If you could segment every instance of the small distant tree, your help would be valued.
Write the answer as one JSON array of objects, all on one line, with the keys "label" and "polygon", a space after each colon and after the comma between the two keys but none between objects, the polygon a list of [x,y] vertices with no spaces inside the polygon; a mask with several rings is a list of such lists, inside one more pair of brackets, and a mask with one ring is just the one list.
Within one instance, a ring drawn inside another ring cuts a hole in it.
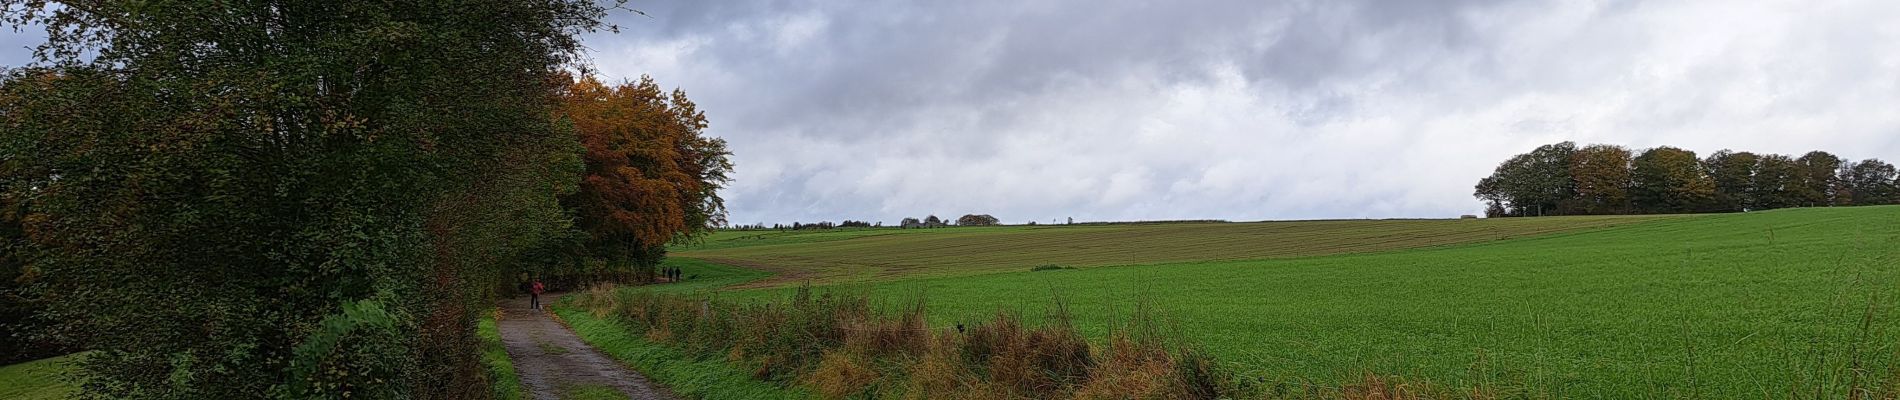
[{"label": "small distant tree", "polygon": [[901,220],[900,224],[900,228],[908,228],[916,226],[921,226],[922,222],[916,218],[906,217]]},{"label": "small distant tree", "polygon": [[944,225],[944,221],[938,217],[934,215],[930,215],[925,218],[923,222],[925,226],[930,227],[936,227]]},{"label": "small distant tree", "polygon": [[964,226],[986,226],[995,225],[999,223],[998,219],[992,216],[985,214],[967,214],[957,219],[957,225]]}]

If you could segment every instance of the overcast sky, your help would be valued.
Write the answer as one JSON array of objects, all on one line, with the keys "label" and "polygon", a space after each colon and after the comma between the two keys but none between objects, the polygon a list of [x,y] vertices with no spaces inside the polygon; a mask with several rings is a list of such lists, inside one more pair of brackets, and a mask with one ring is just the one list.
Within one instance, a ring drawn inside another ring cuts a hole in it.
[{"label": "overcast sky", "polygon": [[[594,67],[613,80],[650,74],[664,86],[684,88],[711,119],[710,133],[730,141],[738,171],[726,195],[733,223],[858,219],[893,223],[906,216],[990,213],[1009,223],[1058,219],[1097,220],[1448,217],[1482,212],[1471,187],[1500,161],[1541,144],[1568,140],[1643,148],[1670,144],[1706,154],[1724,148],[1795,155],[1819,148],[1849,158],[1900,159],[1900,7],[1900,1],[1151,1],[939,1],[634,1],[648,15],[615,14],[621,33],[588,36]],[[0,64],[18,65],[33,34],[0,38]]]}]

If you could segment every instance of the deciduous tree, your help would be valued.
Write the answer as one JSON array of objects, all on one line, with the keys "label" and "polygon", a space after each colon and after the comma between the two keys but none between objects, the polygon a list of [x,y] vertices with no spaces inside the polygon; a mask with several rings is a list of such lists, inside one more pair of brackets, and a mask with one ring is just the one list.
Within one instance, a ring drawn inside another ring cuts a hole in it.
[{"label": "deciduous tree", "polygon": [[1575,184],[1570,172],[1571,158],[1577,147],[1571,142],[1562,142],[1538,147],[1529,153],[1517,155],[1499,165],[1491,176],[1477,185],[1474,195],[1489,202],[1500,205],[1507,210],[1507,214],[1517,216],[1561,215],[1574,208]]},{"label": "deciduous tree", "polygon": [[1800,181],[1796,189],[1796,193],[1799,203],[1804,206],[1820,206],[1831,205],[1834,198],[1833,190],[1839,186],[1838,172],[1844,160],[1830,153],[1823,151],[1812,151],[1795,160],[1800,169]]},{"label": "deciduous tree", "polygon": [[1714,195],[1714,184],[1704,172],[1694,152],[1672,147],[1664,146],[1647,150],[1632,161],[1634,183],[1632,197],[1636,210],[1648,213],[1679,213],[1692,212],[1707,205]]},{"label": "deciduous tree", "polygon": [[957,219],[957,225],[962,226],[987,226],[996,224],[1000,221],[995,217],[985,214],[967,214]]},{"label": "deciduous tree", "polygon": [[1711,202],[1711,211],[1737,212],[1746,210],[1749,206],[1750,189],[1755,171],[1760,159],[1756,154],[1748,152],[1736,152],[1726,149],[1713,153],[1702,162],[1714,186],[1714,193]]},{"label": "deciduous tree", "polygon": [[585,253],[607,260],[612,268],[649,280],[668,243],[692,239],[724,222],[725,209],[716,191],[726,183],[732,166],[723,140],[703,135],[708,119],[682,91],[665,92],[652,78],[644,76],[637,82],[608,86],[591,76],[580,76],[566,85],[558,116],[572,123],[584,148],[585,171],[578,192],[562,201],[575,212],[576,226],[588,234]]},{"label": "deciduous tree", "polygon": [[1748,200],[1748,208],[1755,210],[1763,210],[1794,207],[1802,203],[1799,191],[1802,183],[1803,172],[1794,160],[1785,155],[1769,154],[1760,157],[1749,185]]},{"label": "deciduous tree", "polygon": [[1587,214],[1619,214],[1629,212],[1629,196],[1631,151],[1620,146],[1606,145],[1590,145],[1577,150],[1572,155],[1570,168],[1577,198],[1573,203],[1577,212]]},{"label": "deciduous tree", "polygon": [[556,72],[570,67],[580,49],[576,35],[594,27],[604,11],[593,2],[569,0],[405,2],[361,1],[76,1],[0,0],[0,20],[9,26],[46,26],[45,64],[7,73],[0,108],[0,156],[8,198],[31,199],[23,233],[38,256],[29,267],[43,274],[34,285],[47,314],[91,352],[80,364],[88,395],[106,398],[479,398],[489,395],[472,330],[504,268],[517,263],[544,238],[568,230],[555,196],[570,187],[579,171],[573,137],[552,119]]},{"label": "deciduous tree", "polygon": [[1842,168],[1840,179],[1844,189],[1841,197],[1852,205],[1876,205],[1900,203],[1900,188],[1896,187],[1896,170],[1893,165],[1877,159],[1869,159],[1851,163]]}]

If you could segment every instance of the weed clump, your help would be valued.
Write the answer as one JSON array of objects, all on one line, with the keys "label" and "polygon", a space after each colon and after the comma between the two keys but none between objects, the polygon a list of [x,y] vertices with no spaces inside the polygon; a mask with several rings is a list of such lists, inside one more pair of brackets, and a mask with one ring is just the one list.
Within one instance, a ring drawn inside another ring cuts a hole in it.
[{"label": "weed clump", "polygon": [[1030,268],[1032,272],[1040,271],[1059,270],[1073,269],[1073,267],[1068,267],[1056,264],[1046,264],[1040,265]]}]

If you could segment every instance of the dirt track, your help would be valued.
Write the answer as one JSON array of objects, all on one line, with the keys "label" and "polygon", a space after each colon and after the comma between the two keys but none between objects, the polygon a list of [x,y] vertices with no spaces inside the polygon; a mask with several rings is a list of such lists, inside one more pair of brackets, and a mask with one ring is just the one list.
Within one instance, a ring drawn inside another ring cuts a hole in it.
[{"label": "dirt track", "polygon": [[543,294],[543,311],[531,310],[527,297],[505,300],[501,305],[502,315],[498,325],[501,338],[527,393],[532,399],[558,400],[563,389],[596,386],[610,387],[636,400],[661,399],[675,399],[674,395],[586,344],[563,325],[555,321],[545,309],[546,304],[556,298],[556,294]]}]

